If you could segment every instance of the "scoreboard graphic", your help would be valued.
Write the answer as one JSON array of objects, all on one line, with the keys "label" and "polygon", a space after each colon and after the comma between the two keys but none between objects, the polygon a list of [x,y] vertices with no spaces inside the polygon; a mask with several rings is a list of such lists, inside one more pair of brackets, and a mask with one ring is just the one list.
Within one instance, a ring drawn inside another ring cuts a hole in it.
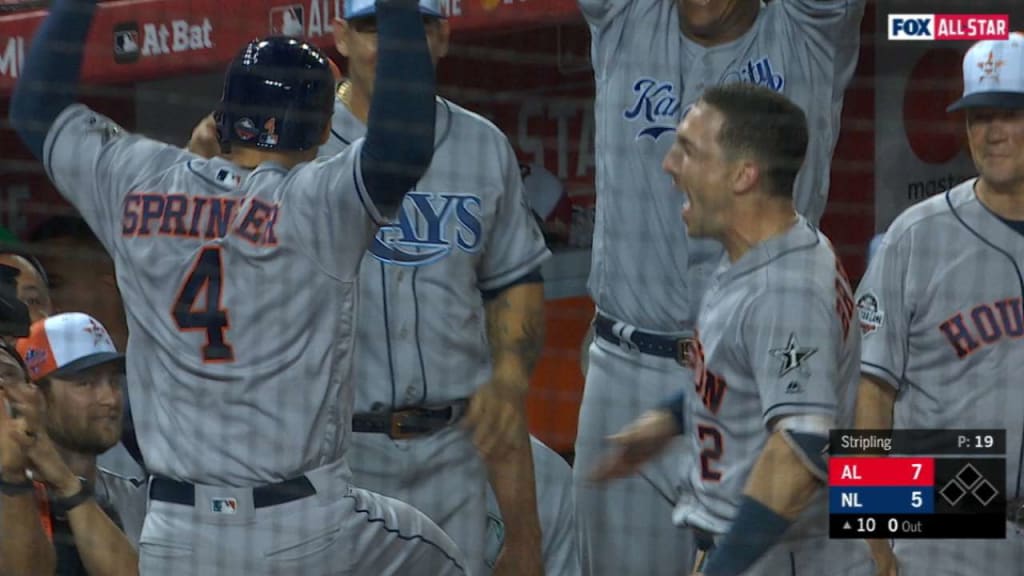
[{"label": "scoreboard graphic", "polygon": [[829,509],[831,538],[866,538],[1001,539],[1006,537],[1006,494],[1005,430],[836,430],[831,432],[829,468]]}]

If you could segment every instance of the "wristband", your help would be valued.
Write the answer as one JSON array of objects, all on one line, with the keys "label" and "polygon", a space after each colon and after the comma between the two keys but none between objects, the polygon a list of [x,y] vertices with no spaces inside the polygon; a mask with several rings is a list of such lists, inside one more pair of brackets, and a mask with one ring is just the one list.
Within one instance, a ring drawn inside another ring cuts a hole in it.
[{"label": "wristband", "polygon": [[781,540],[783,535],[792,523],[761,503],[748,496],[744,496],[739,507],[731,528],[709,557],[703,573],[707,576],[739,576],[758,561],[764,554]]},{"label": "wristband", "polygon": [[53,507],[54,515],[58,517],[66,517],[68,512],[80,505],[93,498],[94,492],[87,482],[83,479],[79,478],[80,484],[80,490],[71,496],[64,498],[53,498]]},{"label": "wristband", "polygon": [[10,497],[15,497],[33,493],[35,489],[33,482],[27,479],[23,482],[15,483],[4,481],[0,477],[0,493]]}]

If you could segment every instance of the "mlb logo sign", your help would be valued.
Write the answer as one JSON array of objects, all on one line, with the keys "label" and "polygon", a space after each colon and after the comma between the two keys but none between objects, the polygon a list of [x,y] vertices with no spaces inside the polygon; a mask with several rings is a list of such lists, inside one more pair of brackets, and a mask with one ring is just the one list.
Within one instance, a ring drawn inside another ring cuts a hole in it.
[{"label": "mlb logo sign", "polygon": [[304,10],[303,6],[299,4],[292,4],[294,5],[282,6],[273,8],[270,12],[270,34],[296,37],[300,37],[304,36],[305,29]]},{"label": "mlb logo sign", "polygon": [[888,40],[928,41],[935,40],[963,41],[1004,40],[1009,39],[1009,19],[1007,14],[889,14],[888,19]]},{"label": "mlb logo sign", "polygon": [[115,25],[113,32],[113,51],[115,62],[120,63],[127,63],[137,61],[140,55],[140,49],[141,45],[139,27],[137,23],[133,22],[126,22]]}]

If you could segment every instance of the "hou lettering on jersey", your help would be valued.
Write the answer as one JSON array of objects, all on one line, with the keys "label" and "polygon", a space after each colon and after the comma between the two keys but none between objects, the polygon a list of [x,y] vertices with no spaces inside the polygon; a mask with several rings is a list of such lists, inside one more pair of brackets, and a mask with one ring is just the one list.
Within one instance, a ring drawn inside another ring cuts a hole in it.
[{"label": "hou lettering on jersey", "polygon": [[1009,38],[1009,18],[1007,14],[889,14],[888,19],[888,40],[905,40],[928,41],[941,40],[956,41],[1005,40]]},{"label": "hou lettering on jersey", "polygon": [[1005,339],[1017,339],[1024,336],[1024,321],[1020,296],[989,303],[982,303],[965,312],[959,312],[942,323],[939,328],[959,358],[964,358],[982,347],[992,345]]}]

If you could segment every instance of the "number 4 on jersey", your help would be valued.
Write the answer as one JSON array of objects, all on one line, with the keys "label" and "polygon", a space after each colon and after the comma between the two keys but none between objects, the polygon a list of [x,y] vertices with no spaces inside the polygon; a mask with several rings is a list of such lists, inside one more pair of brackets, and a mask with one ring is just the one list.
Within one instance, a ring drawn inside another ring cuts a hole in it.
[{"label": "number 4 on jersey", "polygon": [[[206,343],[201,350],[204,362],[211,363],[230,362],[234,360],[233,349],[226,339],[226,332],[230,327],[227,309],[221,308],[223,268],[220,247],[206,247],[200,253],[179,291],[172,311],[172,315],[179,329],[183,331],[206,330]],[[197,308],[197,300],[204,294],[203,308]]]}]

